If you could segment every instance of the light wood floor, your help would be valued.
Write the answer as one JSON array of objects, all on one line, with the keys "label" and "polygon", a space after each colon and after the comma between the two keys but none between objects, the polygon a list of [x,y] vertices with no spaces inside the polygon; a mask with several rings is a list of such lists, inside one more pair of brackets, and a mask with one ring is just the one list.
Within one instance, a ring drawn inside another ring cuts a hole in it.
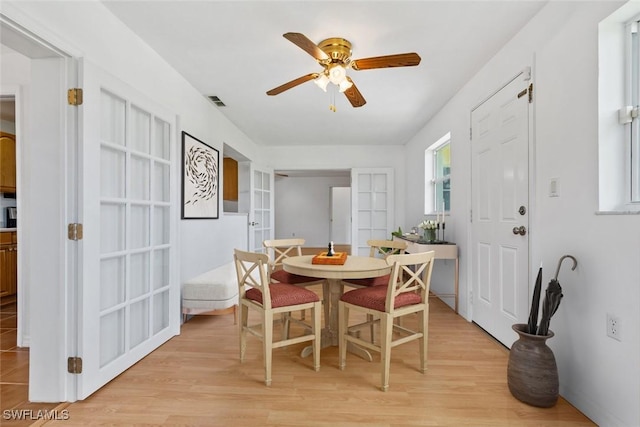
[{"label": "light wood floor", "polygon": [[542,409],[529,406],[511,397],[506,381],[508,351],[476,326],[465,321],[435,297],[431,302],[429,346],[429,370],[424,374],[418,373],[417,342],[409,343],[392,349],[390,390],[385,393],[379,390],[379,356],[370,363],[349,354],[345,371],[338,370],[338,349],[331,347],[322,350],[320,372],[313,372],[310,359],[298,356],[304,344],[274,350],[272,387],[266,387],[263,382],[262,356],[259,341],[251,336],[245,363],[239,364],[237,329],[231,316],[196,316],[183,325],[182,333],[168,342],[87,399],[68,405],[69,420],[44,423],[66,426],[105,424],[118,425],[277,426],[588,426],[594,424],[562,398],[554,408]]}]

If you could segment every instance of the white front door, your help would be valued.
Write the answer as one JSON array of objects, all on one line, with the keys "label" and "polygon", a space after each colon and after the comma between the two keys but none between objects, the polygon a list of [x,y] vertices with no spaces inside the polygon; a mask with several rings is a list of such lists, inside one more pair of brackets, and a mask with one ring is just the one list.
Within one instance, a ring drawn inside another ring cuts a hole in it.
[{"label": "white front door", "polygon": [[263,241],[272,239],[274,235],[274,218],[273,214],[274,198],[274,177],[273,170],[266,168],[256,166],[252,161],[249,164],[250,187],[249,232],[249,251],[262,252],[264,249],[262,243]]},{"label": "white front door", "polygon": [[178,144],[175,115],[156,105],[125,84],[85,61],[83,65],[84,104],[80,108],[82,130],[80,164],[80,221],[84,226],[84,236],[81,242],[81,262],[79,306],[79,355],[82,359],[82,373],[78,375],[78,399],[85,398],[179,332],[179,284],[177,278],[178,253],[176,246],[176,236],[178,212],[177,186]]},{"label": "white front door", "polygon": [[528,180],[529,114],[528,82],[519,76],[471,112],[472,136],[472,220],[471,229],[473,305],[472,317],[475,322],[509,348],[516,337],[511,328],[511,324],[528,321],[528,298],[529,256],[528,252],[529,200]]},{"label": "white front door", "polygon": [[375,168],[373,169],[352,169],[351,174],[352,229],[351,233],[352,255],[368,256],[370,249],[366,242],[370,239],[391,239],[391,232],[395,229],[394,218],[393,168]]}]

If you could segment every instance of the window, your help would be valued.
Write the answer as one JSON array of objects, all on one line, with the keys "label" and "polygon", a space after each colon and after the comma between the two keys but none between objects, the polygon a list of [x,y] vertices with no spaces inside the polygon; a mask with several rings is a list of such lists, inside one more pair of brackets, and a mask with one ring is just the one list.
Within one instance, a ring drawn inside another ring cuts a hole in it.
[{"label": "window", "polygon": [[603,214],[612,213],[640,213],[640,116],[640,36],[638,32],[640,20],[640,2],[628,2],[598,24],[598,157],[599,171],[598,212]]},{"label": "window", "polygon": [[640,117],[637,116],[640,109],[640,43],[638,34],[638,30],[640,23],[637,19],[627,24],[627,42],[630,47],[627,52],[628,58],[626,66],[628,75],[626,93],[634,112],[630,128],[629,157],[628,156],[629,165],[628,169],[630,173],[629,180],[630,183],[628,192],[631,202],[640,202]]},{"label": "window", "polygon": [[450,184],[451,161],[450,152],[450,133],[449,132],[425,150],[425,214],[434,214],[437,212],[450,212],[451,191]]}]

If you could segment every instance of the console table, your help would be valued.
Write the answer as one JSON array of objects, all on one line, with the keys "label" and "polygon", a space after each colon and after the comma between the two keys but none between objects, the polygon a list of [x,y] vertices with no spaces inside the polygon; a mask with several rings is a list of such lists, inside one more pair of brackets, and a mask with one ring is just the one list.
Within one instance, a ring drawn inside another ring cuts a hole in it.
[{"label": "console table", "polygon": [[411,253],[415,253],[431,251],[435,251],[435,259],[451,259],[455,260],[454,285],[454,294],[437,294],[438,297],[454,297],[454,308],[456,313],[458,313],[458,300],[459,278],[459,268],[458,249],[456,244],[452,243],[440,243],[434,244],[424,243],[418,240],[394,236],[392,240],[401,240],[407,243],[407,247],[406,252]]}]

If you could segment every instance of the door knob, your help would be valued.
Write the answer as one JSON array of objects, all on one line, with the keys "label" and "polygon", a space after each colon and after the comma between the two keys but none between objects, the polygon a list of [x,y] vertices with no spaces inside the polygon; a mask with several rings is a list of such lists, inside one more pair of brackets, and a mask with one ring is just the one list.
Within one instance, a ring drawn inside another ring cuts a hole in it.
[{"label": "door knob", "polygon": [[518,235],[518,234],[523,236],[525,235],[527,231],[525,227],[523,226],[519,226],[521,227],[514,227],[513,230],[513,234]]},{"label": "door knob", "polygon": [[259,223],[257,222],[251,222],[250,225],[253,226],[259,225]]}]

